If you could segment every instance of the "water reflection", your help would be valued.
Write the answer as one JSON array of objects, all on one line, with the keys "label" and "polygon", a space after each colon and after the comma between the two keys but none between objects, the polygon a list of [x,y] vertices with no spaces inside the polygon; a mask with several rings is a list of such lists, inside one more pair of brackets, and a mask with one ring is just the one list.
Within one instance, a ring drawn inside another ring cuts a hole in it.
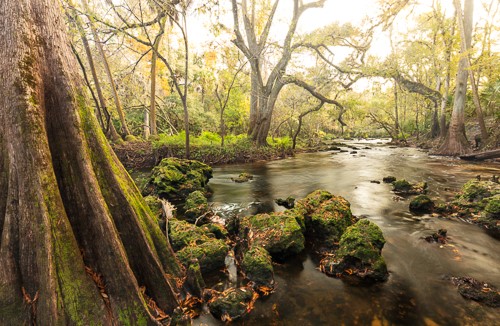
[{"label": "water reflection", "polygon": [[[219,203],[235,203],[233,208],[240,207],[238,214],[246,214],[241,208],[256,201],[254,212],[264,212],[283,209],[274,204],[274,198],[285,198],[290,195],[300,198],[317,189],[322,188],[343,196],[350,201],[354,215],[367,217],[381,227],[387,240],[383,253],[391,274],[387,282],[370,287],[354,287],[320,273],[317,269],[316,257],[307,251],[282,265],[275,265],[277,289],[273,295],[256,303],[256,308],[249,316],[234,324],[241,325],[442,325],[496,325],[499,317],[498,311],[463,299],[445,276],[450,275],[471,276],[500,286],[500,254],[498,242],[477,226],[423,215],[415,217],[408,212],[408,200],[395,200],[389,185],[369,182],[391,175],[414,182],[428,181],[430,194],[447,200],[467,180],[478,175],[500,174],[500,166],[494,163],[482,165],[428,156],[425,152],[411,148],[390,148],[374,141],[349,144],[358,147],[357,154],[331,152],[303,154],[294,158],[265,163],[217,167],[210,183],[213,190],[211,201]],[[440,228],[446,228],[451,239],[449,245],[428,244],[420,238]],[[229,179],[244,171],[254,174],[256,179],[248,183],[236,184]],[[223,325],[208,314],[196,320],[194,324]]]}]

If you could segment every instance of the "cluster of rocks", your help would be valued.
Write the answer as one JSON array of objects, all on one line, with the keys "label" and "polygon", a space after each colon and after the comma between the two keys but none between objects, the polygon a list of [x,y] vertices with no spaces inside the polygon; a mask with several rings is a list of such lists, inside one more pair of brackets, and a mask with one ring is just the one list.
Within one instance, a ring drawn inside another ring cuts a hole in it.
[{"label": "cluster of rocks", "polygon": [[457,217],[482,226],[492,233],[496,237],[500,236],[500,185],[497,178],[493,177],[490,181],[479,178],[471,180],[465,183],[452,201],[444,204],[436,205],[434,211],[444,216],[452,217]]},{"label": "cluster of rocks", "polygon": [[[323,258],[320,263],[319,269],[327,275],[360,282],[375,282],[387,279],[388,274],[385,262],[381,254],[385,241],[380,228],[375,224],[366,219],[358,220],[352,215],[349,202],[340,196],[336,196],[324,190],[317,190],[296,202],[294,208],[282,212],[244,217],[240,222],[239,229],[239,235],[242,240],[242,246],[246,252],[245,258],[249,263],[243,264],[244,268],[254,279],[250,278],[257,284],[268,287],[273,285],[270,260],[281,260],[301,252],[304,248],[306,241],[310,241],[318,250]],[[254,259],[262,268],[262,273],[255,273]]]},{"label": "cluster of rocks", "polygon": [[[369,282],[384,281],[388,275],[386,265],[381,253],[385,241],[379,226],[365,219],[359,221],[352,215],[349,202],[343,198],[322,190],[318,190],[297,201],[293,198],[280,199],[276,202],[286,207],[285,211],[241,217],[227,227],[213,222],[211,217],[212,213],[205,197],[207,184],[212,175],[211,168],[201,162],[168,158],[164,160],[155,168],[143,192],[147,202],[161,227],[165,229],[173,250],[187,272],[185,285],[191,294],[199,297],[200,302],[205,302],[213,315],[224,321],[230,321],[243,316],[252,310],[253,304],[258,297],[272,292],[275,285],[273,264],[304,251],[306,241],[310,241],[322,255],[319,269],[327,275],[349,280],[354,279]],[[223,270],[234,247],[236,253],[232,258],[240,268],[240,275],[244,277],[243,287],[235,287],[238,282],[232,282],[230,289],[207,289],[204,280],[211,272]],[[161,200],[174,201],[179,206],[178,216],[166,219]],[[241,178],[250,179],[248,175],[241,174]]]}]

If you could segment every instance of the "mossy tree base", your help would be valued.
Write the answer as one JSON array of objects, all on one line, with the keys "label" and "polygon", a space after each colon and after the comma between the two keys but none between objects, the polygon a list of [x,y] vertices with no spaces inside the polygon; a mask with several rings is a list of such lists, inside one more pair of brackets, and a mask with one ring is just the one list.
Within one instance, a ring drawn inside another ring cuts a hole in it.
[{"label": "mossy tree base", "polygon": [[64,23],[58,2],[46,0],[9,0],[0,2],[0,36],[0,75],[4,84],[0,90],[0,325],[38,324],[43,325],[73,325],[112,324],[157,325],[157,313],[149,307],[145,297],[151,298],[161,310],[169,314],[178,306],[177,293],[177,280],[183,277],[184,272],[136,187],[111,150],[85,98],[84,90],[64,30]]}]

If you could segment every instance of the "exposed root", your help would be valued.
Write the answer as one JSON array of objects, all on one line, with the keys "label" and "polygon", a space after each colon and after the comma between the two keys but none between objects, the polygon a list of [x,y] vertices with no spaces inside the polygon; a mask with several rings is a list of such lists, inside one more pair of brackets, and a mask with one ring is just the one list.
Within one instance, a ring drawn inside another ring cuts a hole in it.
[{"label": "exposed root", "polygon": [[36,292],[32,300],[31,297],[26,291],[24,287],[21,288],[22,292],[24,301],[30,306],[30,314],[31,318],[30,318],[32,325],[36,325],[36,313],[37,309],[36,305],[39,295],[39,291]]}]

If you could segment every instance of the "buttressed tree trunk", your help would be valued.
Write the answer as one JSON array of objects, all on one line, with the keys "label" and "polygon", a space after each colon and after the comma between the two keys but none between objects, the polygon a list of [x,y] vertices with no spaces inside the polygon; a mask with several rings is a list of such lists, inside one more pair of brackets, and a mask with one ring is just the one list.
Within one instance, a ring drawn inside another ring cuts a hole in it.
[{"label": "buttressed tree trunk", "polygon": [[157,324],[148,296],[166,313],[171,313],[178,304],[176,282],[184,273],[161,231],[154,221],[137,188],[111,150],[84,96],[84,88],[76,69],[77,65],[71,53],[58,1],[50,0],[1,0],[0,6],[0,77],[3,83],[0,94],[0,325],[27,325]]}]

